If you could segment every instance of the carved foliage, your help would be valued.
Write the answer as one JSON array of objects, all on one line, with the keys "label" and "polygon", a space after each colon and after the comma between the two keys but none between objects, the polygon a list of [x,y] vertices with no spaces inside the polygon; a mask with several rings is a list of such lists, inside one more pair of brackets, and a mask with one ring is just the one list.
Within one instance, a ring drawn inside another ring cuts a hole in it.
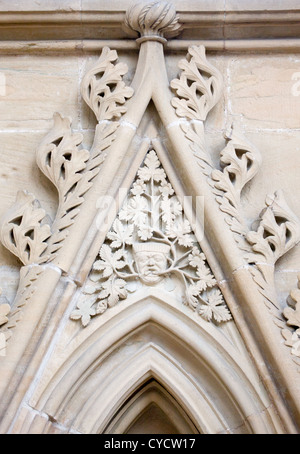
[{"label": "carved foliage", "polygon": [[[277,320],[274,321],[278,324],[282,317],[276,293],[274,282],[274,267],[277,260],[297,244],[300,238],[300,228],[298,220],[288,206],[284,198],[282,191],[278,191],[272,196],[267,196],[266,201],[266,207],[261,213],[260,218],[257,223],[257,229],[248,233],[246,238],[251,246],[253,252],[247,256],[247,261],[252,265],[251,270],[254,280],[258,284],[260,291],[266,299],[266,304],[272,311]],[[272,303],[270,306],[268,302]]]},{"label": "carved foliage", "polygon": [[291,291],[290,296],[287,301],[288,305],[289,306],[284,309],[283,314],[286,319],[287,326],[291,326],[292,330],[287,329],[283,329],[282,334],[286,341],[285,344],[291,348],[291,353],[296,356],[300,358],[300,274],[298,277],[298,288]]},{"label": "carved foliage", "polygon": [[212,171],[211,176],[217,197],[215,198],[219,204],[222,211],[227,214],[227,221],[230,225],[233,232],[244,235],[247,233],[247,229],[241,207],[241,193],[246,183],[252,179],[259,169],[261,162],[261,156],[259,152],[254,146],[247,142],[244,137],[231,131],[224,134],[227,141],[225,148],[221,151],[220,158],[220,162],[222,167],[222,171],[216,169]]},{"label": "carved foliage", "polygon": [[[138,278],[143,285],[156,285],[168,276],[177,278],[184,289],[183,303],[208,321],[222,322],[231,318],[215,279],[200,248],[192,231],[191,225],[184,215],[182,207],[155,153],[152,149],[148,154],[143,165],[138,172],[137,178],[133,184],[128,198],[118,215],[99,253],[99,257],[94,264],[89,282],[84,291],[85,295],[78,303],[77,307],[71,315],[71,319],[81,319],[83,326],[88,324],[91,317],[104,312],[108,307],[112,307],[121,299],[125,299],[128,293],[127,284],[134,282]],[[132,292],[132,286],[128,285]]]},{"label": "carved foliage", "polygon": [[[179,117],[184,117],[188,120],[194,120],[189,124],[180,125],[190,143],[190,148],[203,174],[212,188],[220,207],[240,249],[246,252],[245,262],[250,265],[250,271],[261,293],[265,297],[264,301],[274,317],[274,321],[281,329],[284,325],[283,316],[277,298],[274,280],[274,265],[278,259],[296,245],[300,237],[299,222],[287,205],[280,190],[274,196],[266,198],[266,207],[262,212],[255,231],[249,232],[243,213],[241,202],[241,194],[244,187],[256,174],[261,163],[261,154],[238,133],[230,131],[224,135],[228,142],[220,155],[221,170],[215,169],[209,155],[205,141],[203,122],[211,108],[215,105],[220,96],[222,84],[220,73],[207,62],[204,49],[192,46],[189,50],[189,55],[185,60],[181,60],[179,65],[182,71],[179,79],[171,81],[171,87],[176,91],[177,97],[173,98],[172,103]],[[293,333],[287,330],[283,330],[284,336],[295,352],[295,346],[299,349],[298,330]],[[298,305],[295,309],[289,308],[285,310],[284,316],[288,318],[289,323],[299,328],[298,321]]]},{"label": "carved foliage", "polygon": [[55,220],[52,226],[52,235],[48,243],[48,249],[49,255],[53,259],[54,255],[61,246],[68,233],[67,229],[72,223],[79,211],[79,206],[83,201],[83,196],[91,185],[91,180],[96,173],[84,172],[89,156],[89,152],[78,147],[81,143],[83,139],[82,134],[71,132],[71,122],[69,118],[64,118],[59,114],[55,114],[53,127],[46,136],[40,145],[37,151],[37,164],[42,171],[57,188],[59,199],[59,204]]},{"label": "carved foliage", "polygon": [[82,134],[71,132],[71,119],[65,118],[58,113],[54,114],[54,125],[39,146],[36,157],[38,166],[41,170],[57,188],[59,201],[58,208],[54,222],[50,223],[48,217],[34,196],[22,190],[18,193],[16,202],[3,218],[1,229],[1,240],[4,245],[21,260],[25,267],[21,269],[19,288],[12,309],[9,313],[7,305],[0,305],[0,320],[3,327],[1,331],[5,333],[6,339],[10,337],[15,326],[22,314],[22,309],[36,289],[33,284],[45,269],[30,265],[39,265],[54,259],[69,233],[69,228],[73,223],[84,200],[84,195],[92,185],[92,180],[97,174],[106,156],[106,152],[116,137],[115,132],[119,125],[118,121],[107,121],[113,119],[118,119],[126,110],[124,103],[132,95],[133,90],[125,86],[121,78],[127,71],[126,65],[120,64],[111,64],[118,58],[116,52],[104,47],[97,66],[88,73],[83,82],[82,87],[84,98],[88,104],[94,111],[99,120],[106,120],[97,126],[93,148],[91,152],[80,148],[83,138]]},{"label": "carved foliage", "polygon": [[69,194],[71,188],[78,183],[81,177],[80,172],[84,169],[89,156],[89,152],[85,150],[79,150],[77,146],[81,144],[83,137],[81,133],[72,133],[71,128],[71,122],[70,118],[61,116],[57,112],[54,116],[54,123],[53,127],[41,143],[37,152],[37,163],[42,171],[58,189],[59,194],[65,197]]},{"label": "carved foliage", "polygon": [[177,96],[173,98],[172,103],[179,117],[185,117],[190,120],[205,120],[209,111],[213,108],[220,98],[222,86],[222,77],[220,72],[212,65],[207,61],[204,46],[191,46],[188,51],[189,52],[187,58],[180,61],[178,66],[182,70],[179,79],[172,80],[170,85],[176,92]]},{"label": "carved foliage", "polygon": [[[1,232],[1,240],[8,249],[19,257],[23,264],[40,263],[54,259],[68,234],[68,229],[72,224],[84,199],[84,195],[91,186],[93,180],[105,158],[105,153],[115,139],[115,132],[119,124],[118,122],[104,122],[97,127],[94,146],[91,153],[84,149],[79,149],[83,139],[82,134],[71,132],[71,119],[55,113],[53,127],[45,137],[38,148],[36,157],[39,168],[55,186],[58,192],[59,204],[55,219],[50,228],[45,222],[45,212],[37,207],[37,203],[32,196],[19,194],[15,205],[5,216]],[[112,65],[112,61],[116,60],[118,54],[108,48],[104,48],[97,66],[87,74],[83,82],[82,87],[85,99],[92,109],[96,109],[97,118],[103,120],[120,117],[126,110],[124,103],[132,94],[133,90],[125,86],[121,76],[127,71],[127,66],[122,64]],[[103,75],[98,80],[99,73]]]},{"label": "carved foliage", "polygon": [[267,196],[266,201],[266,208],[261,212],[257,230],[247,233],[247,239],[256,254],[249,257],[250,262],[258,263],[263,262],[272,265],[283,255],[298,243],[300,236],[300,229],[298,220],[285,201],[282,191],[278,191],[272,196]]},{"label": "carved foliage", "polygon": [[1,236],[1,240],[5,247],[18,257],[24,265],[35,263],[43,263],[48,257],[45,253],[47,246],[47,241],[51,234],[50,227],[47,223],[43,224],[45,220],[46,214],[44,210],[40,208],[39,202],[30,194],[25,191],[19,191],[15,203],[2,219]]},{"label": "carved foliage", "polygon": [[98,121],[117,119],[127,110],[124,105],[125,101],[133,95],[133,89],[126,86],[121,77],[128,72],[127,64],[122,63],[112,64],[118,58],[117,51],[104,47],[98,61],[94,67],[84,76],[81,87],[82,96],[85,101],[93,111]]},{"label": "carved foliage", "polygon": [[36,290],[36,286],[34,284],[38,277],[44,270],[44,268],[37,265],[33,266],[25,266],[21,268],[20,275],[20,279],[18,291],[12,308],[5,297],[2,305],[0,302],[0,334],[4,335],[7,342],[10,339],[13,333],[13,330],[22,317],[22,308],[27,302]]},{"label": "carved foliage", "polygon": [[[7,317],[10,312],[10,306],[7,301],[3,302],[0,299],[0,327],[4,325],[8,322],[8,317]],[[0,287],[0,295],[2,294],[2,290]],[[2,297],[1,298],[2,300]]]}]

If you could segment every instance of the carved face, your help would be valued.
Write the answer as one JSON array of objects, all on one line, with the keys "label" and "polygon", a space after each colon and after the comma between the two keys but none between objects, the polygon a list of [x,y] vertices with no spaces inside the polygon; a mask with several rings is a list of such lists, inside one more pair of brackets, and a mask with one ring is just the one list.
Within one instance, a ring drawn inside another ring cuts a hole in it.
[{"label": "carved face", "polygon": [[135,258],[136,264],[141,280],[145,283],[149,285],[159,282],[163,277],[160,273],[166,270],[167,266],[167,256],[165,253],[154,251],[141,251],[135,253]]}]

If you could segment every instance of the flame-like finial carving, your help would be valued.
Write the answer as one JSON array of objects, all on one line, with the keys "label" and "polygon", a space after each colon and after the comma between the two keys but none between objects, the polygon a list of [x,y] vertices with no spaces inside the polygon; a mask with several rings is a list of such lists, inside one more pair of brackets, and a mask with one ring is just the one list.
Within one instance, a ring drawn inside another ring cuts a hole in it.
[{"label": "flame-like finial carving", "polygon": [[149,3],[144,1],[140,1],[132,6],[126,13],[124,28],[129,35],[136,37],[140,35],[138,42],[142,42],[148,40],[153,40],[162,42],[166,42],[166,38],[177,36],[181,28],[179,21],[179,17],[176,12],[174,5],[166,1],[154,1]]}]

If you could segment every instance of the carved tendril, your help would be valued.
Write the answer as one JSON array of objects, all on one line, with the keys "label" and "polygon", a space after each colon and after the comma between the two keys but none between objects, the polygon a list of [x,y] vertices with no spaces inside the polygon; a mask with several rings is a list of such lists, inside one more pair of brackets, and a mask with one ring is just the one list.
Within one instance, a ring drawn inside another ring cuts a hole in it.
[{"label": "carved tendril", "polygon": [[49,132],[41,143],[37,151],[37,163],[42,172],[46,175],[56,188],[58,193],[59,203],[55,219],[51,228],[52,234],[48,242],[48,248],[49,256],[53,259],[68,234],[68,227],[70,227],[79,211],[79,207],[83,201],[83,194],[90,188],[91,184],[90,180],[94,177],[93,173],[84,172],[88,160],[90,155],[88,151],[78,148],[83,139],[82,133],[73,133],[71,129],[71,120],[58,114],[54,114],[54,126]]},{"label": "carved tendril", "polygon": [[291,353],[296,357],[300,358],[300,274],[298,277],[298,288],[292,290],[287,300],[288,306],[283,310],[283,314],[286,320],[286,324],[292,329],[282,328],[282,334],[285,339],[285,344],[289,347],[291,347]]},{"label": "carved tendril", "polygon": [[49,257],[45,252],[47,245],[47,241],[51,234],[50,226],[46,223],[44,225],[43,221],[46,221],[46,214],[44,210],[40,208],[39,202],[35,199],[33,195],[25,191],[18,191],[15,203],[2,219],[1,234],[1,239],[4,246],[20,259],[25,266],[34,263],[44,263]]},{"label": "carved tendril", "polygon": [[82,97],[94,113],[98,121],[117,119],[127,110],[124,105],[125,101],[133,95],[133,89],[125,85],[122,78],[128,71],[127,65],[123,63],[112,64],[118,59],[117,51],[104,47],[100,56],[94,67],[87,72],[83,79],[81,86]]},{"label": "carved tendril", "polygon": [[251,245],[253,250],[256,254],[249,257],[249,262],[260,263],[265,263],[273,266],[280,257],[286,253],[298,243],[300,238],[300,228],[298,220],[287,204],[282,191],[276,191],[273,196],[267,196],[266,201],[266,208],[261,212],[257,230],[247,233],[247,240]]},{"label": "carved tendril", "polygon": [[261,156],[258,150],[241,135],[236,133],[232,129],[224,134],[227,142],[225,147],[220,153],[220,162],[223,170],[213,170],[211,176],[216,195],[216,199],[220,206],[220,208],[227,216],[227,220],[233,232],[245,236],[248,230],[242,213],[241,204],[241,194],[244,187],[256,174],[261,164]]},{"label": "carved tendril", "polygon": [[206,58],[204,46],[191,46],[188,51],[188,55],[186,59],[180,60],[178,65],[181,70],[180,78],[172,80],[170,84],[171,88],[175,90],[177,96],[173,98],[172,103],[179,117],[184,117],[190,120],[205,120],[209,111],[215,106],[221,96],[222,80],[221,73],[214,66],[210,64]]},{"label": "carved tendril", "polygon": [[275,264],[279,258],[285,254],[299,242],[300,236],[300,226],[298,220],[285,201],[282,191],[278,191],[272,196],[267,196],[266,201],[266,207],[261,213],[260,218],[256,224],[256,231],[252,231],[247,234],[246,238],[251,247],[253,252],[247,255],[247,262],[252,265],[251,270],[253,277],[259,288],[261,293],[266,299],[266,304],[273,313],[276,319],[282,319],[281,311],[275,289],[274,278],[274,274]]},{"label": "carved tendril", "polygon": [[0,305],[0,321],[4,328],[6,338],[11,336],[12,330],[21,317],[23,307],[30,299],[36,289],[34,283],[45,269],[38,266],[55,259],[69,234],[69,230],[79,212],[85,194],[90,188],[106,156],[107,151],[116,137],[115,132],[119,125],[118,120],[126,110],[125,101],[132,96],[133,90],[125,85],[121,78],[127,71],[127,66],[121,63],[115,65],[111,63],[117,59],[117,53],[108,48],[104,48],[97,65],[87,74],[82,83],[82,92],[85,100],[94,112],[99,121],[104,120],[96,128],[94,144],[90,152],[80,147],[83,137],[81,133],[74,133],[71,129],[71,119],[64,117],[58,113],[54,114],[54,124],[37,149],[36,160],[40,169],[56,188],[58,193],[58,207],[54,221],[50,220],[33,195],[21,190],[18,194],[16,202],[2,219],[1,234],[1,240],[5,247],[19,258],[25,267],[21,268],[19,288],[10,314],[6,305]]}]

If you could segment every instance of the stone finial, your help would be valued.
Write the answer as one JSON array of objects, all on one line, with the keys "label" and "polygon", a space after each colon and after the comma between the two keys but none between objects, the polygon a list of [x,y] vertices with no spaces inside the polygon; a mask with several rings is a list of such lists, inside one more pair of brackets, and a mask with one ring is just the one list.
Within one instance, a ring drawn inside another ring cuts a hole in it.
[{"label": "stone finial", "polygon": [[158,41],[165,43],[167,38],[177,36],[180,31],[181,27],[177,13],[173,4],[166,1],[161,1],[157,0],[152,2],[140,1],[129,8],[126,14],[124,28],[129,35],[135,37],[139,35],[138,43],[149,40]]}]

